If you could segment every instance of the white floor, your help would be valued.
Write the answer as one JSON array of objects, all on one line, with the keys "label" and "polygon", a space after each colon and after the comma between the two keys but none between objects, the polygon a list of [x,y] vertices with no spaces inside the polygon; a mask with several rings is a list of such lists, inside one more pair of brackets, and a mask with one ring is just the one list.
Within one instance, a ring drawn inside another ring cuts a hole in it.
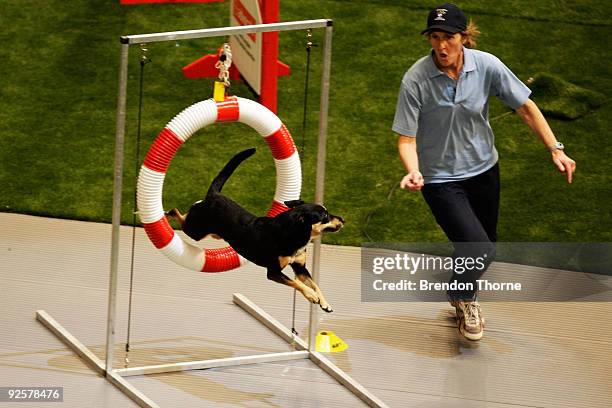
[{"label": "white floor", "polygon": [[[609,407],[612,400],[612,302],[537,303],[484,303],[487,326],[484,339],[474,344],[459,338],[448,303],[361,303],[360,270],[360,248],[323,246],[321,285],[335,311],[329,315],[321,315],[320,328],[333,331],[349,344],[349,350],[327,356],[391,407],[416,407]],[[104,359],[111,229],[109,225],[0,213],[0,386],[64,386],[64,407],[136,407],[135,403],[95,373],[35,319],[35,310],[44,309],[100,357]],[[134,291],[132,318],[130,366],[210,359],[291,350],[287,344],[232,303],[232,293],[241,292],[281,322],[291,328],[293,294],[288,288],[266,281],[264,269],[252,266],[222,274],[206,274],[185,270],[169,262],[151,246],[140,228],[136,240]],[[308,360],[133,377],[129,381],[162,407],[359,407],[365,404]],[[131,227],[122,230],[115,366],[124,365],[131,239]],[[301,335],[307,332],[307,304],[299,297],[296,326]],[[42,406],[38,404],[19,403],[19,408]],[[18,405],[0,402],[0,408]]]}]

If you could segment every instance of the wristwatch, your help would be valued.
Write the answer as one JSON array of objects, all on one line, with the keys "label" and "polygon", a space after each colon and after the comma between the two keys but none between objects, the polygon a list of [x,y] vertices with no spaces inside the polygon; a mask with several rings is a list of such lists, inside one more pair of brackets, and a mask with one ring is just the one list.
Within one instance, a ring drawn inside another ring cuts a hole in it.
[{"label": "wristwatch", "polygon": [[564,150],[564,144],[559,141],[556,142],[556,143],[551,146],[549,146],[549,150],[552,152],[554,152],[556,150]]}]

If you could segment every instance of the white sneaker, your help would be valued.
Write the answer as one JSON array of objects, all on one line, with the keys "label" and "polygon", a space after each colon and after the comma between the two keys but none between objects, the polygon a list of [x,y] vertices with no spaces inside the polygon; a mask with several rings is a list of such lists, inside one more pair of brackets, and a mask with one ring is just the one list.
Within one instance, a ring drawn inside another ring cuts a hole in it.
[{"label": "white sneaker", "polygon": [[461,334],[465,337],[470,340],[476,341],[482,338],[485,323],[480,304],[476,301],[453,300],[449,303],[455,307],[458,327]]}]

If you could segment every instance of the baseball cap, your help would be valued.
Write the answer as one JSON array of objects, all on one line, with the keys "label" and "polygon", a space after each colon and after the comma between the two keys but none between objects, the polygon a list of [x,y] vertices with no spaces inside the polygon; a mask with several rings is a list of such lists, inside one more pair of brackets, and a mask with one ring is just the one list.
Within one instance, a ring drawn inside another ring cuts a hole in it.
[{"label": "baseball cap", "polygon": [[423,34],[437,30],[451,33],[455,33],[463,31],[467,28],[467,19],[463,11],[455,5],[451,3],[445,3],[436,7],[429,12],[427,20],[427,28],[420,33]]}]

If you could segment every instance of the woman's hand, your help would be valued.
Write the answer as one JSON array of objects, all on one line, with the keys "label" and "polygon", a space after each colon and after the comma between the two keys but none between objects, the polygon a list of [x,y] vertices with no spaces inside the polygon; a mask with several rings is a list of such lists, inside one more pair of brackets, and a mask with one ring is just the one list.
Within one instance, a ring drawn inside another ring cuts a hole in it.
[{"label": "woman's hand", "polygon": [[411,191],[420,191],[424,184],[423,176],[418,170],[414,170],[404,176],[400,183],[400,187],[403,189],[407,189]]},{"label": "woman's hand", "polygon": [[552,152],[552,159],[554,163],[557,167],[561,173],[566,173],[568,183],[572,183],[573,178],[573,174],[575,170],[576,166],[576,162],[569,157],[561,150],[556,150]]}]

